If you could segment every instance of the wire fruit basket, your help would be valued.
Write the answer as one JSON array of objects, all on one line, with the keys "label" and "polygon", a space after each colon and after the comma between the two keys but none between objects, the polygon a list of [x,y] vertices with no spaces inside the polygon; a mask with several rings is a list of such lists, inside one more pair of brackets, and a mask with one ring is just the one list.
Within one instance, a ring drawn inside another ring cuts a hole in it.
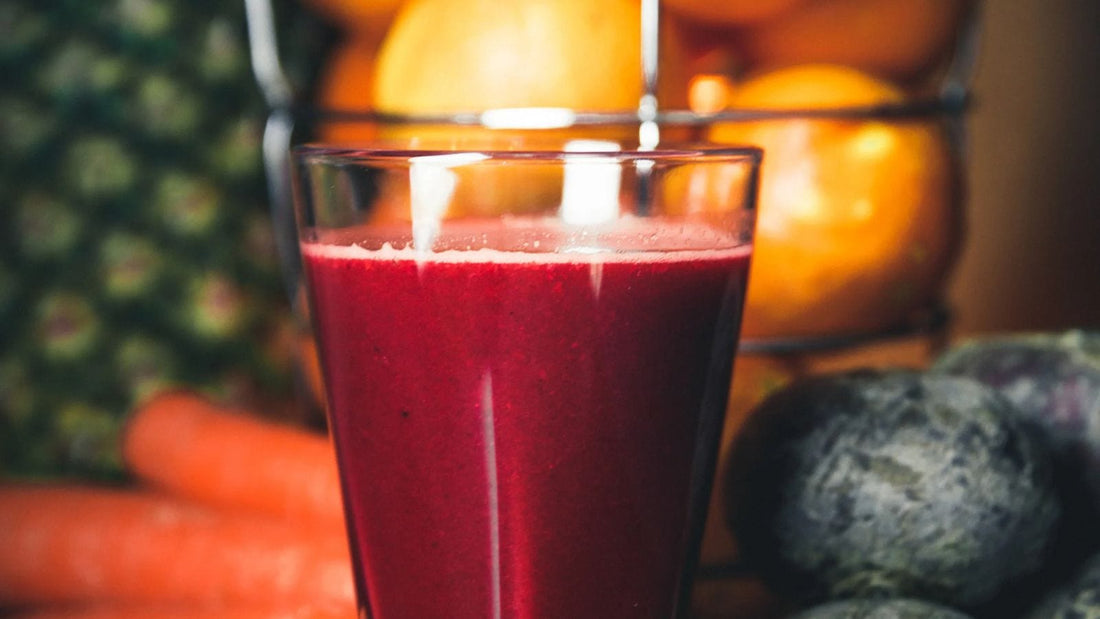
[{"label": "wire fruit basket", "polygon": [[[810,327],[788,329],[783,322],[752,329],[751,314],[742,337],[723,444],[727,448],[741,419],[768,391],[805,374],[868,364],[921,365],[944,345],[951,325],[951,310],[943,296],[944,282],[962,243],[964,212],[962,183],[966,146],[965,116],[971,102],[968,89],[976,62],[979,18],[975,5],[957,33],[950,56],[929,87],[900,101],[868,105],[745,106],[712,110],[663,108],[658,97],[662,14],[661,0],[642,0],[640,57],[642,92],[635,109],[597,112],[564,108],[499,108],[430,114],[397,114],[371,109],[335,109],[308,100],[291,86],[279,55],[277,18],[269,0],[245,0],[254,74],[270,110],[262,143],[272,217],[289,296],[296,312],[301,313],[300,268],[291,197],[289,154],[291,145],[314,139],[325,125],[341,124],[375,128],[369,134],[404,139],[417,135],[474,136],[526,141],[611,134],[642,148],[653,148],[666,141],[711,141],[724,130],[735,136],[804,135],[822,127],[840,127],[859,137],[848,140],[856,149],[914,133],[939,135],[943,146],[939,151],[917,151],[916,159],[937,167],[944,180],[930,196],[917,195],[911,209],[939,209],[929,234],[942,236],[941,262],[922,285],[926,292],[897,311],[865,310],[870,319],[860,319],[861,307],[850,300],[887,288],[889,282],[851,283],[874,268],[878,256],[853,267],[850,279],[838,284],[821,275],[795,283],[803,288],[837,288],[833,296],[820,294],[797,315]],[[701,616],[721,614],[726,608],[756,599],[762,616],[774,611],[774,603],[739,562],[735,543],[725,529],[721,492],[712,501],[699,576],[696,605]],[[832,256],[809,253],[779,260],[762,275],[754,263],[754,277],[781,277],[785,271],[808,273],[816,262],[828,263]],[[862,208],[887,213],[905,203],[907,188],[897,184],[863,200]],[[770,206],[769,174],[790,186],[783,172],[798,166],[779,158],[771,166],[766,144],[760,216]],[[843,198],[828,178],[815,188],[815,199],[827,206]],[[817,322],[819,315],[848,313],[846,323]],[[772,304],[798,305],[798,296],[784,297],[780,290]],[[306,405],[320,408],[320,392],[305,394]],[[762,243],[770,242],[766,231],[757,231],[758,259]],[[855,168],[847,173],[875,176],[878,170]],[[896,249],[918,255],[930,241],[925,240],[919,251],[899,245]],[[886,158],[883,169],[898,169],[899,164]],[[921,215],[894,215],[894,219],[921,219]],[[308,320],[302,319],[303,337],[308,340]],[[753,312],[751,285],[747,312]],[[884,184],[897,177],[886,174]]]}]

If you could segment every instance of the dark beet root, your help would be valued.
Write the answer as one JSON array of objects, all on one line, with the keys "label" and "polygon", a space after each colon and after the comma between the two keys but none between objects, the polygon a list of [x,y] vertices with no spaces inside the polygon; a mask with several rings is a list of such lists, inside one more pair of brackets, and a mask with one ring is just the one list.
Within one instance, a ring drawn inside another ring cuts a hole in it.
[{"label": "dark beet root", "polygon": [[857,599],[836,601],[817,606],[796,615],[791,619],[971,619],[970,616],[953,609],[921,600],[898,598],[894,599]]},{"label": "dark beet root", "polygon": [[834,598],[883,596],[919,598],[965,609],[992,599],[1002,586],[1040,567],[1061,510],[1051,483],[1049,453],[1024,425],[1012,404],[988,387],[969,379],[896,370],[853,372],[802,379],[769,397],[753,412],[732,448],[727,477],[730,521],[744,557],[776,591],[807,604]]},{"label": "dark beet root", "polygon": [[934,363],[933,371],[976,379],[993,387],[1018,406],[1028,419],[1040,426],[1055,453],[1080,472],[1100,505],[1100,332],[1071,331],[1059,334],[1027,334],[972,340],[951,349]]},{"label": "dark beet root", "polygon": [[934,363],[932,371],[975,379],[996,389],[1015,404],[1027,422],[1035,426],[1052,451],[1055,463],[1055,481],[1065,511],[1053,554],[1043,572],[1026,587],[1016,589],[1007,601],[1009,606],[1028,602],[1028,597],[1043,592],[1054,583],[1063,582],[1079,569],[1083,561],[1100,548],[1100,332],[1069,331],[1062,333],[1015,334],[969,340],[950,349]]},{"label": "dark beet root", "polygon": [[1100,617],[1100,554],[1087,562],[1075,579],[1067,585],[1060,588],[1047,597],[1039,607],[1029,615],[1029,619],[1091,619]]}]

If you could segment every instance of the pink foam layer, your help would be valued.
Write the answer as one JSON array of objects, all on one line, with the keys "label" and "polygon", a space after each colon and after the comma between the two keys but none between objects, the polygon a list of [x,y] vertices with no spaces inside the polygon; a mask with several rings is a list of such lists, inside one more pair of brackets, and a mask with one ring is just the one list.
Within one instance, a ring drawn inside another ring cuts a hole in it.
[{"label": "pink foam layer", "polygon": [[[302,243],[302,253],[321,258],[462,263],[508,263],[531,264],[562,263],[590,264],[597,263],[653,263],[704,260],[728,260],[751,254],[751,244],[735,244],[728,233],[698,224],[676,224],[643,220],[620,222],[613,227],[593,230],[571,229],[555,224],[535,223],[518,224],[495,220],[479,227],[472,226],[452,227],[441,231],[439,245],[458,244],[465,248],[421,251],[406,243],[379,242],[369,229],[363,229],[363,238],[375,237],[370,243],[357,239],[354,230],[339,230],[321,234],[321,240]],[[377,248],[364,248],[361,243]]]}]

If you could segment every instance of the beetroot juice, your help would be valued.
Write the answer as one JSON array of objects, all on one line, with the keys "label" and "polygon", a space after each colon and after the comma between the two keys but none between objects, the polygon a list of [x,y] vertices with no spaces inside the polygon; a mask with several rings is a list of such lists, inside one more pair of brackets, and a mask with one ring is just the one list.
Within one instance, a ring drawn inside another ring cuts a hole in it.
[{"label": "beetroot juice", "polygon": [[604,236],[579,238],[566,229],[538,223],[487,223],[490,232],[443,234],[430,254],[371,241],[368,228],[320,232],[302,246],[341,470],[361,604],[374,619],[599,618],[672,617],[705,504],[713,453],[723,415],[750,250],[693,229],[638,221]]}]

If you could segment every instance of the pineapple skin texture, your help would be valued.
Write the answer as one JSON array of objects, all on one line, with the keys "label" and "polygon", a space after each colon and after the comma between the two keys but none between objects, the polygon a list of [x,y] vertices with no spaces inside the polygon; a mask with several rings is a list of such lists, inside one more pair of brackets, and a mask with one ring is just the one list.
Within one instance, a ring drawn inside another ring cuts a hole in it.
[{"label": "pineapple skin texture", "polygon": [[[0,1],[0,221],[0,477],[50,477],[125,478],[117,441],[127,418],[141,399],[161,389],[186,388],[278,417],[298,415],[294,394],[294,328],[275,246],[261,155],[262,134],[267,111],[251,71],[243,3],[236,0]],[[298,61],[289,67],[295,82],[307,89],[329,33],[289,0],[275,0],[276,15],[292,27],[282,33],[283,55]]]}]

